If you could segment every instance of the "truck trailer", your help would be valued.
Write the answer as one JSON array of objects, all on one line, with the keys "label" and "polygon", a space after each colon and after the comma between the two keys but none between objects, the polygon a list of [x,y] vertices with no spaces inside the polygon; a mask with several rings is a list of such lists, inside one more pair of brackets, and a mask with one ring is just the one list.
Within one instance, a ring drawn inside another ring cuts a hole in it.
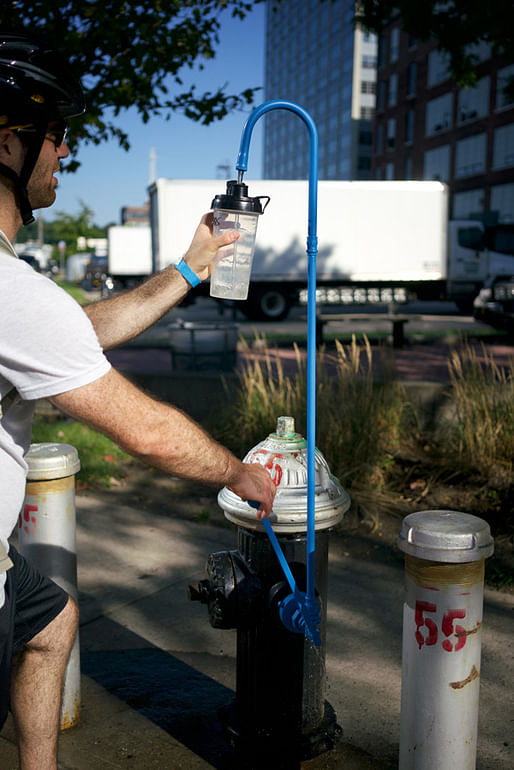
[{"label": "truck trailer", "polygon": [[[473,300],[487,279],[491,258],[484,244],[484,225],[479,221],[448,221],[448,186],[438,181],[319,181],[318,187],[317,230],[318,234],[317,285],[321,301],[346,304],[367,303],[402,303],[413,299],[430,300],[452,299],[463,309],[471,311]],[[307,262],[306,249],[308,202],[308,182],[300,180],[245,180],[249,197],[270,196],[270,203],[259,219],[249,295],[238,307],[251,319],[278,320],[286,316],[291,306],[301,300],[307,286]],[[186,251],[202,214],[209,210],[214,196],[225,192],[225,182],[218,180],[182,180],[159,178],[149,188],[150,201],[152,273],[180,260]],[[208,283],[197,287],[191,295],[209,294]]]}]

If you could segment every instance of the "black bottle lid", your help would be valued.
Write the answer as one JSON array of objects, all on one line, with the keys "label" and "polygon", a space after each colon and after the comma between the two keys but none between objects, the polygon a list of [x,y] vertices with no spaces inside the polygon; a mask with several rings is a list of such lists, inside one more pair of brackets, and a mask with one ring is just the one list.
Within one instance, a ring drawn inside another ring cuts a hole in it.
[{"label": "black bottle lid", "polygon": [[[270,200],[269,196],[258,196],[253,198],[248,196],[248,188],[246,184],[235,180],[227,181],[226,194],[216,195],[211,204],[211,209],[222,209],[238,211],[248,213],[262,214]],[[267,200],[263,207],[261,200]]]}]

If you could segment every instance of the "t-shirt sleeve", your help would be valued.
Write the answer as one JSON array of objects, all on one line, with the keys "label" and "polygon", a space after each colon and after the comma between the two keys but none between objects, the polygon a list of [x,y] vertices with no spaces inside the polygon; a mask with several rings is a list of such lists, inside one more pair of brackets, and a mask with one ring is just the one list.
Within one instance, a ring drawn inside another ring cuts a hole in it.
[{"label": "t-shirt sleeve", "polygon": [[0,311],[0,372],[18,391],[22,398],[30,400],[52,396],[91,383],[108,372],[111,366],[103,353],[91,322],[77,302],[52,281],[34,271],[26,265],[18,263],[17,269],[11,271],[6,283],[2,286],[2,307]]}]

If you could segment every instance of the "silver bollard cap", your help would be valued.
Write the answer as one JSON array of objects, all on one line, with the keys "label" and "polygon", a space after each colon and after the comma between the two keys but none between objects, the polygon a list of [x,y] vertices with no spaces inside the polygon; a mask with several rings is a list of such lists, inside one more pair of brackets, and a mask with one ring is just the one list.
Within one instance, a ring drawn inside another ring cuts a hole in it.
[{"label": "silver bollard cap", "polygon": [[31,446],[25,457],[28,467],[27,481],[40,481],[61,478],[73,475],[80,470],[80,462],[77,449],[71,445],[58,443],[36,443]]},{"label": "silver bollard cap", "polygon": [[398,540],[399,549],[414,557],[431,561],[453,563],[475,562],[488,557],[494,552],[494,541],[491,535],[489,525],[483,520],[470,514],[444,510],[442,511],[423,511],[410,514],[404,518]]}]

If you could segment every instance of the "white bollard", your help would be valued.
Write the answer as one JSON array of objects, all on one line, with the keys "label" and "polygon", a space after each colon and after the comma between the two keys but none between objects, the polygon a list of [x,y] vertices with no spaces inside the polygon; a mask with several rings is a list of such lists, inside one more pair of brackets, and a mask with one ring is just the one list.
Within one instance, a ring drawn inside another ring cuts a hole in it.
[{"label": "white bollard", "polygon": [[[26,458],[29,467],[24,507],[18,523],[19,551],[43,574],[51,578],[73,598],[78,601],[76,549],[75,483],[74,474],[81,468],[77,450],[71,445],[54,443],[32,444]],[[80,661],[78,631],[66,670],[60,729],[65,729],[76,724],[80,716]]]},{"label": "white bollard", "polygon": [[399,770],[474,770],[476,760],[484,575],[485,558],[492,554],[494,545],[488,524],[480,518],[464,513],[448,511],[424,511],[405,516],[399,538],[399,548],[405,552],[405,573],[406,595],[403,620],[402,684]]}]

